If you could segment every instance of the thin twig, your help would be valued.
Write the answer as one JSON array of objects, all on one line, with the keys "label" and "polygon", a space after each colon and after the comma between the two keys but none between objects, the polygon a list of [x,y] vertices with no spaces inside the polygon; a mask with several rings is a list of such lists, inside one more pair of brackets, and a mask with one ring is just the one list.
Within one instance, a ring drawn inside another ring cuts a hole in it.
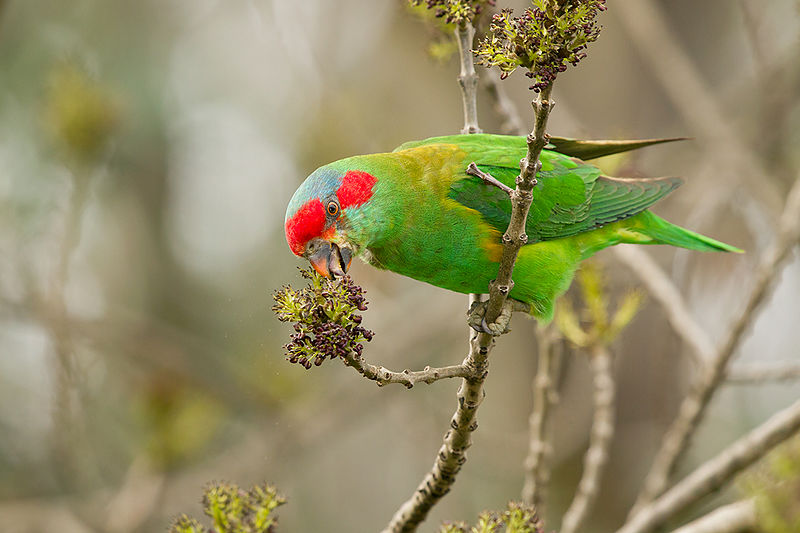
[{"label": "thin twig", "polygon": [[514,190],[501,182],[492,176],[480,170],[473,161],[468,166],[465,172],[468,175],[472,175],[480,178],[485,182],[498,188],[510,196],[513,194]]},{"label": "thin twig", "polygon": [[562,353],[557,348],[558,335],[553,325],[537,328],[538,352],[537,371],[532,383],[533,397],[533,405],[529,420],[529,432],[530,436],[528,454],[524,462],[525,478],[522,494],[522,501],[535,507],[540,515],[544,515],[545,495],[550,473],[549,461],[552,450],[552,423],[549,415],[559,398],[556,386]]},{"label": "thin twig", "polygon": [[763,255],[756,272],[755,281],[744,307],[730,329],[725,340],[702,374],[695,380],[689,393],[682,403],[677,417],[667,432],[646,478],[644,487],[629,516],[634,516],[639,509],[664,491],[671,475],[705,413],[714,392],[724,380],[728,363],[739,345],[747,328],[753,321],[756,311],[767,297],[775,279],[780,272],[779,268],[800,238],[800,178],[792,188],[780,219],[777,238]]},{"label": "thin twig", "polygon": [[646,533],[662,525],[672,516],[720,488],[737,474],[764,456],[774,447],[791,437],[800,430],[800,399],[793,404],[772,416],[759,426],[696,469],[685,478],[654,501],[647,504],[616,533]]},{"label": "thin twig", "polygon": [[673,533],[744,533],[753,531],[757,529],[757,520],[755,502],[751,500],[745,500],[720,507],[672,532]]},{"label": "thin twig", "polygon": [[580,530],[593,506],[599,493],[601,480],[607,466],[609,451],[614,435],[615,425],[615,391],[616,387],[613,371],[613,356],[605,347],[597,346],[592,348],[590,356],[594,385],[594,413],[589,446],[584,459],[584,470],[575,495],[572,502],[564,515],[560,533],[574,533]]},{"label": "thin twig", "polygon": [[672,281],[650,255],[634,245],[620,245],[613,248],[614,252],[618,259],[634,272],[647,289],[649,294],[662,306],[673,329],[690,348],[690,353],[695,364],[701,368],[711,360],[715,352],[714,345],[710,337],[694,318],[680,292]]},{"label": "thin twig", "polygon": [[800,379],[800,362],[788,362],[765,365],[767,364],[749,365],[738,365],[728,371],[727,383],[732,384],[761,384],[771,382],[794,381]]},{"label": "thin twig", "polygon": [[382,366],[367,363],[362,356],[351,352],[344,359],[345,364],[354,368],[365,378],[375,381],[379,387],[389,384],[401,384],[410,389],[417,383],[431,384],[442,379],[474,377],[472,369],[464,364],[435,368],[427,366],[422,371],[411,371],[407,369],[401,372],[392,371]]},{"label": "thin twig", "polygon": [[[457,394],[458,405],[433,466],[423,479],[411,498],[402,505],[385,529],[384,533],[412,532],[426,517],[429,511],[450,489],[460,468],[466,460],[466,451],[471,444],[471,434],[477,427],[476,412],[485,395],[483,385],[488,373],[488,355],[494,344],[494,339],[489,333],[480,333],[471,337],[470,351],[463,364],[473,372],[473,377],[464,378]],[[512,208],[510,224],[502,239],[503,251],[496,279],[491,283],[485,318],[488,323],[494,323],[500,315],[513,285],[512,274],[519,248],[526,243],[525,225],[532,198],[532,191],[536,183],[536,173],[541,166],[539,156],[547,140],[545,132],[548,116],[553,104],[549,99],[552,89],[552,83],[541,91],[537,100],[532,103],[535,110],[535,122],[533,130],[528,137],[528,152],[520,164],[520,175],[517,179],[517,186],[511,197]]]}]

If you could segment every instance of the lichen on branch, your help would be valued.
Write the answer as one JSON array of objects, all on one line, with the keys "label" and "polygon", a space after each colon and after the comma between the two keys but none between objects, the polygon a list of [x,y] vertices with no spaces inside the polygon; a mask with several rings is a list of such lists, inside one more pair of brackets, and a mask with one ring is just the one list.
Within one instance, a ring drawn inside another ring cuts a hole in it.
[{"label": "lichen on branch", "polygon": [[364,290],[353,282],[349,275],[335,281],[321,276],[311,269],[300,269],[301,275],[310,282],[304,289],[297,290],[289,286],[285,286],[274,294],[275,303],[273,309],[281,322],[293,322],[295,332],[291,337],[291,341],[284,346],[288,360],[293,363],[297,363],[308,369],[313,365],[319,366],[327,359],[341,358],[343,361],[351,352],[360,355],[363,349],[363,342],[369,342],[373,337],[373,332],[361,326],[362,317],[358,312],[367,310],[367,303],[364,297]]},{"label": "lichen on branch", "polygon": [[533,7],[526,9],[520,17],[514,17],[510,9],[505,9],[494,16],[488,31],[475,52],[480,63],[488,67],[497,66],[501,72],[501,77],[505,78],[519,67],[527,68],[526,76],[533,79],[535,83],[529,88],[537,92],[552,84],[558,73],[565,71],[568,65],[576,65],[585,57],[588,44],[595,41],[599,35],[601,28],[596,22],[597,13],[606,9],[605,0],[575,0],[569,1],[543,0],[532,0]]}]

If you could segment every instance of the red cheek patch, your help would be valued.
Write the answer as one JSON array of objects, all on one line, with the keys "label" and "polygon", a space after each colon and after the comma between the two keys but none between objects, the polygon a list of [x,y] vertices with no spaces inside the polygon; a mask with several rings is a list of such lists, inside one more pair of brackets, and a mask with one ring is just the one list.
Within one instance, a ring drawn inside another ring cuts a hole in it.
[{"label": "red cheek patch", "polygon": [[369,173],[361,171],[348,171],[343,178],[342,184],[336,193],[342,208],[358,206],[364,204],[371,198],[373,187],[378,180]]},{"label": "red cheek patch", "polygon": [[318,236],[323,232],[325,226],[326,218],[325,211],[319,199],[313,199],[302,206],[286,223],[285,228],[287,241],[292,251],[298,256],[302,255],[306,244],[309,240]]}]

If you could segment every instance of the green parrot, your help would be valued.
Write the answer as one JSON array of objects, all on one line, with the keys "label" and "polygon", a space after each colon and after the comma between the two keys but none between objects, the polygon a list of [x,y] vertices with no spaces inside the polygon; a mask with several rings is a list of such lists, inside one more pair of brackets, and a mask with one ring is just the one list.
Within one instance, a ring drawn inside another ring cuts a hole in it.
[{"label": "green parrot", "polygon": [[[465,172],[470,162],[512,188],[527,150],[526,137],[482,134],[437,137],[405,143],[392,152],[349,157],[318,168],[298,188],[288,205],[285,222],[286,239],[293,253],[309,260],[318,273],[327,277],[344,276],[354,255],[374,266],[460,293],[485,293],[497,273],[502,250],[501,237],[510,222],[511,203],[507,193]],[[683,183],[678,178],[626,179],[603,176],[598,168],[582,161],[665,141],[579,141],[554,137],[540,155],[541,165],[526,226],[528,241],[520,250],[513,274],[514,286],[509,296],[521,307],[542,322],[552,320],[555,299],[567,289],[580,262],[600,250],[619,243],[666,244],[695,250],[741,252],[739,249],[669,223],[646,209]]]}]

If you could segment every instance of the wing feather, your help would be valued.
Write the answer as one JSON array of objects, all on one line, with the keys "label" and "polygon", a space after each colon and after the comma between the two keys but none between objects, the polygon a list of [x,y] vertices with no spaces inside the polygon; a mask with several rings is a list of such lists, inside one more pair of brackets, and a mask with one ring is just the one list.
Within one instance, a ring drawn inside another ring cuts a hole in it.
[{"label": "wing feather", "polygon": [[[599,169],[578,159],[550,150],[543,150],[541,157],[543,166],[538,175],[538,185],[533,191],[533,199],[526,226],[529,243],[568,237],[632,216],[648,208],[682,183],[680,178],[627,179],[602,176]],[[506,185],[514,187],[520,159],[526,155],[527,147],[524,137],[478,134],[441,137],[406,143],[394,151],[408,150],[423,146],[445,145],[451,149],[455,146],[463,157],[464,169],[471,161]],[[511,202],[505,192],[463,172],[454,177],[448,195],[453,200],[480,213],[487,223],[502,234],[510,222]],[[626,141],[613,145],[581,145],[590,156],[611,148],[617,151],[668,141],[660,139],[640,142]]]}]

